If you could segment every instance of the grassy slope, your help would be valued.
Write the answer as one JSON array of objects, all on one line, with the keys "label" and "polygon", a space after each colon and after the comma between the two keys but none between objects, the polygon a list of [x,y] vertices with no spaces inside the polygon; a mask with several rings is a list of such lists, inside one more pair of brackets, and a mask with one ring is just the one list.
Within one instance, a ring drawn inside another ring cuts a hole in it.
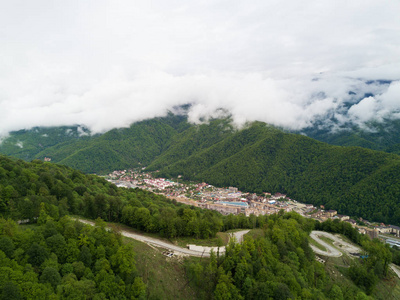
[{"label": "grassy slope", "polygon": [[126,242],[132,244],[135,250],[137,266],[139,273],[148,287],[148,299],[198,299],[198,291],[194,290],[190,284],[187,284],[187,280],[183,263],[183,259],[196,262],[200,259],[198,258],[189,257],[181,258],[174,257],[168,258],[161,253],[165,250],[149,246],[144,243],[130,239],[125,239]]}]

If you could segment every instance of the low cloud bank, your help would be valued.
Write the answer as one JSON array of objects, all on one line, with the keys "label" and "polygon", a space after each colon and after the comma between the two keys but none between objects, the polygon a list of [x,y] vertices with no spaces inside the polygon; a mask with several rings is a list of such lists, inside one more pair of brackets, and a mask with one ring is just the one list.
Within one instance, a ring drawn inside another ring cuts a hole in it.
[{"label": "low cloud bank", "polygon": [[[104,132],[112,128],[129,126],[133,122],[164,115],[174,107],[190,103],[188,114],[190,121],[197,123],[212,116],[216,116],[221,108],[227,110],[239,126],[247,121],[258,120],[286,128],[298,130],[312,125],[314,121],[334,116],[342,124],[350,122],[360,124],[373,119],[381,121],[385,118],[400,118],[400,82],[396,81],[384,84],[377,82],[368,84],[363,80],[324,76],[318,78],[273,80],[256,73],[246,74],[217,74],[176,76],[166,73],[158,72],[146,74],[131,82],[125,78],[116,78],[112,80],[95,84],[90,90],[83,93],[62,93],[51,89],[40,95],[35,95],[35,89],[28,95],[23,95],[16,101],[2,102],[0,126],[3,135],[10,131],[35,126],[53,126],[79,124],[86,126],[94,133]],[[58,101],[50,101],[55,95]]]},{"label": "low cloud bank", "polygon": [[238,126],[248,121],[257,120],[292,129],[301,129],[312,125],[317,120],[326,120],[327,127],[333,118],[340,124],[363,124],[372,119],[379,121],[389,118],[399,118],[400,60],[400,3],[393,1],[387,4],[377,0],[334,1],[324,0],[309,1],[305,4],[294,0],[274,1],[254,1],[251,5],[245,1],[207,0],[189,4],[179,0],[143,2],[122,1],[64,1],[56,5],[46,0],[40,0],[19,5],[19,1],[3,1],[0,5],[0,37],[0,80],[0,137],[11,131],[36,126],[82,125],[97,133],[145,119],[164,115],[174,107],[190,103],[189,119],[194,123],[218,114],[221,108],[230,112]]}]

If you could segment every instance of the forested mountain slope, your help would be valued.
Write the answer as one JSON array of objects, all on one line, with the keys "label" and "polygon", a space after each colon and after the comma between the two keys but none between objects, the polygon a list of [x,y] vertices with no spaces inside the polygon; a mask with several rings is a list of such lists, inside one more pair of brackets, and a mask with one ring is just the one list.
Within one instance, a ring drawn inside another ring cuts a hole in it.
[{"label": "forested mountain slope", "polygon": [[[63,216],[70,214],[76,214],[92,219],[101,218],[106,221],[120,222],[147,232],[153,232],[168,238],[180,236],[192,236],[196,238],[206,238],[213,237],[223,226],[227,229],[234,229],[229,225],[224,223],[225,218],[215,211],[205,210],[188,206],[144,190],[119,188],[100,177],[93,175],[85,175],[80,172],[65,166],[42,162],[38,160],[28,163],[21,160],[15,161],[0,155],[0,215],[15,220],[24,220],[35,221],[40,215],[42,206],[49,216],[56,220]],[[249,224],[247,218],[240,226],[247,228]]]},{"label": "forested mountain slope", "polygon": [[[263,123],[253,123],[250,127],[234,133],[210,147],[196,152],[171,164],[169,158],[185,151],[172,146],[149,166],[150,170],[160,169],[160,176],[173,176],[182,175],[187,179],[205,181],[218,186],[235,186],[244,191],[261,192],[265,191],[286,193],[290,196],[303,202],[310,203],[317,205],[324,204],[328,208],[336,209],[343,213],[395,224],[400,224],[400,211],[398,207],[400,196],[400,156],[358,147],[343,147],[326,144],[301,135],[284,133]],[[189,140],[194,139],[193,135],[185,138]],[[378,208],[376,203],[380,204]]]},{"label": "forested mountain slope", "polygon": [[[197,125],[188,123],[186,117],[169,114],[167,117],[148,120],[132,124],[129,128],[115,129],[102,135],[71,139],[46,148],[34,155],[37,158],[51,157],[52,161],[74,167],[88,173],[105,173],[113,170],[144,166],[151,171],[160,170],[159,176],[172,176],[183,175],[187,179],[205,181],[218,186],[236,186],[243,191],[258,192],[278,192],[285,193],[297,200],[336,209],[341,213],[387,223],[400,224],[400,210],[399,206],[400,192],[400,159],[398,155],[356,147],[335,146],[320,142],[302,135],[287,133],[261,122],[250,123],[243,129],[234,128],[229,119],[213,119],[208,123]],[[398,147],[392,145],[391,149],[395,154]]]},{"label": "forested mountain slope", "polygon": [[[264,299],[270,297],[274,299],[330,299],[339,295],[341,299],[353,299],[365,296],[364,292],[374,295],[375,287],[382,279],[389,280],[388,266],[391,261],[390,251],[380,242],[371,242],[367,236],[361,236],[350,224],[333,221],[322,224],[294,213],[247,217],[242,214],[225,216],[213,211],[190,207],[143,190],[119,188],[99,177],[92,175],[85,175],[68,167],[36,160],[30,163],[0,156],[0,298],[5,299],[111,299],[147,299],[145,283],[153,280],[148,273],[140,274],[135,267],[142,262],[135,261],[133,249],[122,240],[121,235],[106,230],[104,221],[98,220],[95,228],[73,221],[65,215],[73,213],[93,219],[99,217],[105,220],[123,223],[137,229],[170,238],[189,236],[196,238],[214,237],[217,231],[238,228],[263,228],[255,230],[255,237],[247,236],[243,244],[229,243],[225,254],[211,255],[211,259],[191,260],[181,259],[186,268],[187,282],[181,282],[178,286],[183,290],[187,284],[193,285],[201,299]],[[308,241],[308,235],[314,227],[345,234],[354,241],[367,249],[370,256],[367,264],[356,260],[343,274],[343,286],[327,273],[323,265],[316,261]],[[27,220],[37,225],[17,225],[10,217],[16,220]]]},{"label": "forested mountain slope", "polygon": [[[313,126],[303,129],[301,133],[313,138],[330,144],[344,146],[356,146],[388,152],[394,152],[392,147],[399,147],[400,141],[400,119],[387,119],[380,122],[374,121],[367,122],[362,128],[358,125],[345,124],[340,126],[332,120],[330,120],[335,126],[326,126],[324,121],[316,122]],[[400,154],[400,151],[395,152]]]},{"label": "forested mountain slope", "polygon": [[39,221],[38,226],[19,226],[11,220],[6,220],[0,217],[0,299],[145,299],[146,293],[146,286],[136,270],[135,254],[130,246],[124,243],[120,235],[108,231],[105,227],[105,222],[97,222],[97,227],[91,227],[64,217],[57,221],[53,220],[42,209],[42,217]]},{"label": "forested mountain slope", "polygon": [[26,160],[49,158],[54,162],[70,166],[87,173],[104,173],[114,170],[147,165],[157,156],[161,154],[172,137],[189,126],[184,117],[171,115],[165,118],[157,118],[132,124],[129,128],[114,129],[103,134],[80,136],[75,127],[71,128],[57,127],[52,129],[46,128],[37,128],[27,131],[14,132],[0,144],[0,153],[17,157]]},{"label": "forested mountain slope", "polygon": [[70,144],[74,144],[77,142],[84,142],[90,140],[92,137],[88,129],[78,126],[61,126],[59,127],[37,127],[27,130],[22,130],[11,132],[9,136],[0,140],[0,153],[7,155],[11,155],[18,158],[30,161],[36,157],[42,151],[54,146],[61,145],[65,146]]}]

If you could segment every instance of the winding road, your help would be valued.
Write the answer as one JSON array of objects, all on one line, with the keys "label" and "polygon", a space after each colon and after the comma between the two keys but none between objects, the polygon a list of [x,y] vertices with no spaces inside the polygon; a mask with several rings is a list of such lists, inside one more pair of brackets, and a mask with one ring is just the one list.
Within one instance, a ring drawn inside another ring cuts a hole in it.
[{"label": "winding road", "polygon": [[[310,245],[314,252],[321,255],[331,257],[339,257],[342,255],[342,251],[349,253],[360,253],[361,249],[358,247],[350,244],[344,241],[340,238],[330,233],[325,232],[321,231],[311,231],[310,237],[323,246],[328,250],[324,251],[311,244]],[[319,238],[321,236],[326,237],[334,241],[333,244],[341,249],[339,250],[330,245]],[[394,271],[396,275],[400,278],[400,270],[394,263],[390,264],[390,268]]]},{"label": "winding road", "polygon": [[[172,244],[158,239],[134,233],[129,232],[121,229],[120,234],[126,237],[130,238],[159,247],[169,250],[175,251],[184,254],[191,256],[203,257],[210,257],[210,252],[205,250],[199,251],[192,250],[178,246]],[[244,234],[248,233],[250,230],[243,230],[234,233],[237,241],[242,242]],[[89,225],[94,226],[95,224],[94,222],[76,218],[76,220]],[[225,246],[219,248],[221,252],[225,252]]]},{"label": "winding road", "polygon": [[[330,233],[321,231],[311,231],[310,237],[318,243],[327,249],[327,251],[322,250],[315,246],[311,244],[310,245],[314,252],[321,255],[333,257],[339,257],[342,255],[342,251],[349,253],[358,253],[362,250],[358,247],[350,244],[344,241],[340,238]],[[329,244],[319,238],[322,236],[331,239],[336,247],[340,248],[340,251],[336,248]]]}]

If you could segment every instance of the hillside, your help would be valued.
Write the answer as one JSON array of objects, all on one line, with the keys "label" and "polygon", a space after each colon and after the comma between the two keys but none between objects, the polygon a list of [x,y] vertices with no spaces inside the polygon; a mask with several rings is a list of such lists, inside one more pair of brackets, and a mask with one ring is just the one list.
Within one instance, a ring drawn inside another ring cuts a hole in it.
[{"label": "hillside", "polygon": [[52,162],[63,164],[80,170],[86,173],[104,173],[114,170],[147,165],[157,156],[161,154],[172,137],[179,132],[189,126],[183,117],[170,115],[165,118],[158,118],[144,121],[133,124],[128,128],[114,129],[103,134],[91,135],[80,135],[77,131],[77,127],[67,128],[62,127],[50,128],[37,128],[11,133],[0,145],[0,153],[27,160],[50,158]]},{"label": "hillside", "polygon": [[79,126],[62,126],[58,127],[37,127],[27,130],[22,130],[11,132],[9,136],[0,141],[0,153],[7,155],[11,155],[15,157],[29,161],[33,159],[42,151],[57,145],[63,145],[64,148],[67,145],[90,140],[92,138],[88,130]]},{"label": "hillside", "polygon": [[104,222],[98,221],[96,227],[84,225],[64,217],[56,221],[49,217],[43,208],[39,224],[19,226],[10,220],[6,220],[0,217],[0,295],[1,299],[145,299],[146,293],[146,287],[136,268],[135,255],[131,246],[124,243],[120,236],[116,233],[107,231]]},{"label": "hillside", "polygon": [[[85,175],[68,167],[36,160],[30,163],[0,156],[0,294],[3,299],[29,299],[34,298],[81,299],[83,294],[89,299],[143,299],[147,297],[171,299],[187,299],[191,297],[201,299],[256,299],[270,297],[277,299],[297,298],[302,299],[330,299],[336,295],[343,299],[365,299],[365,293],[384,299],[381,288],[392,293],[399,283],[388,269],[391,259],[390,250],[379,242],[371,242],[367,236],[362,236],[349,224],[336,221],[321,224],[294,213],[281,213],[268,216],[223,216],[216,212],[187,206],[143,190],[119,188],[99,177],[92,175]],[[98,220],[95,229],[70,220],[67,215],[72,213],[92,219],[100,217],[105,220],[124,224],[158,238],[178,239],[183,236],[206,240],[214,237],[218,231],[240,228],[254,228],[242,244],[235,244],[232,239],[224,255],[219,254],[198,260],[187,258],[179,258],[170,262],[154,247],[149,249],[142,244],[121,239],[121,234],[107,232],[104,221]],[[309,245],[309,233],[315,228],[345,234],[353,241],[366,249],[371,258],[366,264],[356,259],[346,268],[338,270],[344,275],[339,282],[331,273],[329,265],[325,267],[316,261]],[[30,225],[20,225],[7,218],[28,221]],[[139,251],[138,257],[145,261],[135,260],[133,251]],[[166,287],[162,291],[165,281],[176,288]],[[174,283],[174,278],[179,278],[183,281]],[[400,253],[395,252],[397,262]],[[394,284],[389,287],[388,280]],[[149,264],[153,269],[149,272]]]},{"label": "hillside", "polygon": [[[150,171],[160,170],[159,176],[172,177],[183,175],[185,179],[192,180],[205,181],[217,186],[235,186],[243,191],[256,192],[277,192],[286,193],[291,197],[302,202],[325,206],[329,209],[336,209],[341,213],[387,223],[400,225],[400,211],[398,207],[400,196],[400,159],[398,155],[357,147],[333,146],[310,138],[303,135],[287,133],[261,122],[254,122],[239,130],[232,125],[229,119],[215,119],[205,124],[197,125],[189,124],[184,116],[170,115],[166,117],[148,120],[132,124],[129,128],[115,129],[100,135],[68,140],[43,149],[33,156],[40,159],[51,157],[52,161],[74,167],[88,173],[105,173],[113,170],[144,166]],[[399,147],[391,146],[391,151],[395,153]]]},{"label": "hillside", "polygon": [[[334,146],[299,135],[286,133],[261,123],[253,123],[250,127],[234,133],[210,147],[198,151],[172,163],[170,157],[176,157],[184,151],[173,145],[149,166],[149,170],[160,169],[160,176],[174,176],[183,175],[185,179],[205,181],[217,186],[235,186],[242,190],[260,193],[264,191],[285,193],[300,201],[317,205],[323,204],[329,209],[336,209],[341,213],[400,225],[400,210],[396,209],[400,195],[400,160],[399,156],[357,147],[346,147]],[[197,131],[190,136],[184,137],[189,141],[197,139]],[[378,208],[375,203],[381,203]]]},{"label": "hillside", "polygon": [[[303,129],[300,133],[308,136],[314,139],[334,145],[345,146],[357,146],[375,150],[379,150],[392,153],[394,152],[393,148],[399,147],[400,141],[400,119],[387,119],[382,122],[372,121],[366,123],[363,128],[358,125],[347,124],[339,126],[338,124],[335,124],[334,120],[329,120],[332,122],[331,126],[326,127],[324,121],[316,122],[313,126]],[[400,154],[400,153],[397,149],[397,154]]]}]

